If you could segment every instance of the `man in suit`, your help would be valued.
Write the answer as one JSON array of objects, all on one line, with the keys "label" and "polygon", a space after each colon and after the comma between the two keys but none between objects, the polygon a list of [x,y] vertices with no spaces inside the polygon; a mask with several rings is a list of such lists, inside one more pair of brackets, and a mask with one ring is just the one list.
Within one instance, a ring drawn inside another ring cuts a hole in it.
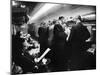
[{"label": "man in suit", "polygon": [[70,33],[69,41],[68,41],[70,45],[68,46],[70,46],[71,54],[71,68],[70,66],[71,70],[78,70],[82,69],[82,62],[83,64],[82,60],[83,62],[82,55],[82,51],[84,47],[83,47],[85,43],[85,42],[90,36],[90,34],[87,28],[83,25],[81,21],[81,17],[79,16],[73,21],[76,21],[76,24],[74,24],[71,30],[71,35]]},{"label": "man in suit", "polygon": [[65,47],[66,49],[66,41],[67,35],[64,28],[64,23],[63,25],[64,21],[64,17],[62,15],[60,18],[59,16],[59,21],[58,19],[59,23],[55,24],[54,29],[54,36],[53,43],[54,41],[53,47],[53,51],[52,49],[53,53],[53,60],[52,58],[51,63],[55,64],[54,65],[55,72],[56,71],[63,71],[67,70],[67,66],[66,65],[67,61],[66,57],[67,53]]}]

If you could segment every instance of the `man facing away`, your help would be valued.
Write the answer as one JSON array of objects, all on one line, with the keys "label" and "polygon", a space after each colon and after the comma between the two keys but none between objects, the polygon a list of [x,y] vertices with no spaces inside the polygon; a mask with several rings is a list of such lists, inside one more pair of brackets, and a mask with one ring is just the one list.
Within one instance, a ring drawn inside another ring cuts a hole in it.
[{"label": "man facing away", "polygon": [[52,48],[53,54],[53,60],[52,58],[51,63],[53,63],[54,69],[56,71],[63,71],[67,70],[67,64],[66,66],[67,61],[67,57],[66,54],[67,56],[66,44],[67,32],[66,34],[64,27],[65,29],[64,21],[64,17],[62,16],[60,17],[59,17],[58,21],[59,21],[56,25],[55,23],[54,30],[54,36],[53,43],[54,41],[53,46],[53,50]]},{"label": "man facing away", "polygon": [[83,68],[82,65],[83,62],[81,61],[83,61],[82,56],[83,45],[84,45],[86,40],[90,37],[90,34],[86,27],[82,24],[81,19],[81,18],[79,15],[78,17],[73,20],[76,21],[76,24],[73,25],[71,31],[71,33],[69,39],[71,54],[71,68],[70,66],[71,70],[79,70]]}]

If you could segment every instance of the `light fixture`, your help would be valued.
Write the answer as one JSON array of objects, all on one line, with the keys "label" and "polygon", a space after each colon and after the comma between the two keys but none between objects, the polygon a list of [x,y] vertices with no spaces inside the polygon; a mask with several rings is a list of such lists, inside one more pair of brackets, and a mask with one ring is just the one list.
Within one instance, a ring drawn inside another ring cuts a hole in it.
[{"label": "light fixture", "polygon": [[25,8],[26,6],[25,5],[21,5],[21,8]]},{"label": "light fixture", "polygon": [[35,20],[41,16],[41,14],[42,16],[44,12],[45,13],[51,9],[52,8],[56,6],[58,6],[58,4],[44,4],[42,8],[41,6],[41,9],[36,12],[37,13],[32,16],[32,18],[28,21],[31,22]]},{"label": "light fixture", "polygon": [[17,6],[18,5],[16,1],[12,1],[12,6]]}]

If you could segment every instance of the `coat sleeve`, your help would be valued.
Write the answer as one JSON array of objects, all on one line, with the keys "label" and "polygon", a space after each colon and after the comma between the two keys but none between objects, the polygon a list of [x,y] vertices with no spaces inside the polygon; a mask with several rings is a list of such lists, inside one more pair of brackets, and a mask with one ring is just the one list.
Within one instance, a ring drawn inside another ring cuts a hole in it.
[{"label": "coat sleeve", "polygon": [[42,28],[40,27],[38,30],[38,34],[40,37],[41,31],[42,33]]},{"label": "coat sleeve", "polygon": [[90,34],[87,28],[88,27],[82,26],[80,29],[81,32],[80,36],[83,36],[81,37],[83,41],[87,40],[90,36]]}]

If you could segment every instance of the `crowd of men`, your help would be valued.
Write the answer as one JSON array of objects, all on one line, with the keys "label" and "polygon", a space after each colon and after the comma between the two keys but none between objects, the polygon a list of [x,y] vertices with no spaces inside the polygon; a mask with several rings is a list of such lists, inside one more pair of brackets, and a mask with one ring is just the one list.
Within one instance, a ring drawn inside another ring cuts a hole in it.
[{"label": "crowd of men", "polygon": [[[57,19],[52,20],[54,21],[50,21],[49,20],[48,25],[44,22],[41,23],[39,28],[38,29],[38,34],[39,36],[37,37],[33,34],[31,32],[31,35],[29,31],[29,33],[31,36],[34,35],[37,41],[39,42],[40,46],[40,55],[42,55],[48,47],[49,48],[52,50],[44,57],[50,58],[51,60],[51,61],[48,65],[48,66],[51,71],[51,72],[56,71],[61,71],[74,70],[78,70],[89,69],[87,68],[90,63],[88,63],[86,55],[84,55],[84,51],[85,53],[86,51],[90,46],[86,44],[86,39],[87,41],[90,37],[90,34],[86,26],[83,25],[81,21],[81,16],[77,16],[79,17],[73,19],[72,21],[68,22],[66,22],[64,17],[62,16],[61,16]],[[94,64],[90,66],[91,68],[91,66],[95,67],[95,57],[90,62],[91,62]],[[15,48],[15,46],[18,51],[21,45],[18,47],[17,40],[16,45],[12,46]],[[15,44],[15,42],[12,43]],[[13,60],[16,61],[16,60],[17,59]],[[18,52],[13,52],[16,53]],[[17,39],[18,41],[18,38]],[[30,67],[31,69],[31,66]]]},{"label": "crowd of men", "polygon": [[40,27],[38,31],[39,37],[40,47],[42,51],[47,50],[45,49],[49,47],[51,48],[51,52],[46,56],[50,57],[51,61],[51,66],[53,66],[55,71],[63,71],[68,70],[68,67],[69,63],[73,63],[71,67],[69,68],[73,67],[71,68],[75,70],[82,69],[83,69],[82,64],[82,60],[81,56],[82,50],[83,52],[85,48],[86,49],[84,45],[85,45],[87,39],[88,40],[90,38],[90,34],[87,28],[88,27],[86,27],[81,23],[81,19],[80,16],[79,16],[73,20],[73,23],[71,23],[65,22],[65,18],[62,16],[57,19],[59,20],[55,20],[52,22],[48,22],[50,23],[48,27],[44,25],[46,24],[44,22],[41,27]]}]

